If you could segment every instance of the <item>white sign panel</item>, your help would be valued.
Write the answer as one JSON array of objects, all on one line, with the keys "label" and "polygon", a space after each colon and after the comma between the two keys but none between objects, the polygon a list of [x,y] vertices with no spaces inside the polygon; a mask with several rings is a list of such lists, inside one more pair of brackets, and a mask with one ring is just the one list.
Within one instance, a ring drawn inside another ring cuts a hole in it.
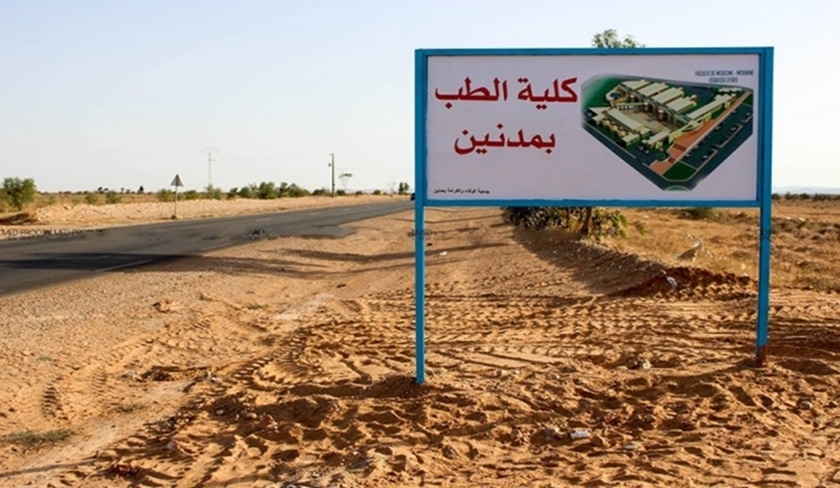
[{"label": "white sign panel", "polygon": [[426,200],[497,201],[525,200],[712,201],[756,201],[758,197],[759,165],[759,54],[510,55],[430,55],[426,63],[425,160]]}]

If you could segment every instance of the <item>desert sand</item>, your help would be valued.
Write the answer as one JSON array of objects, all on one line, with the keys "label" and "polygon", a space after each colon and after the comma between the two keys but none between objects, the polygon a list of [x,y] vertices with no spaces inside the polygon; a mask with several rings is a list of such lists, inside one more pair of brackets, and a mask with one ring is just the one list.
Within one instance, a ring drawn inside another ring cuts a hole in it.
[{"label": "desert sand", "polygon": [[[618,250],[620,246],[582,242],[560,232],[514,230],[492,209],[428,209],[427,382],[414,384],[413,214],[407,212],[351,224],[357,232],[342,239],[270,238],[194,258],[103,274],[85,281],[0,298],[0,486],[166,487],[581,486],[651,487],[670,486],[840,487],[839,326],[836,291],[778,283],[771,294],[770,362],[764,367],[753,366],[756,287],[750,261],[744,274],[705,268],[703,259],[669,262]],[[704,249],[715,252],[726,243],[708,239]]]}]

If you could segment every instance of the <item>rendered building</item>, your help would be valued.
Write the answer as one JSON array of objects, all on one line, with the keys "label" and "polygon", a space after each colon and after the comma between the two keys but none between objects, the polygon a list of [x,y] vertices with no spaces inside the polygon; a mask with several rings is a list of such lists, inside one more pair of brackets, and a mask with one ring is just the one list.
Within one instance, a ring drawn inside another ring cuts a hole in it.
[{"label": "rendered building", "polygon": [[596,107],[591,109],[593,122],[607,129],[619,138],[626,147],[639,143],[653,149],[662,149],[685,133],[696,129],[713,118],[720,111],[729,107],[741,90],[737,88],[722,88],[711,102],[698,107],[696,95],[687,96],[683,88],[671,86],[666,83],[639,79],[622,81],[606,95],[607,107]]}]

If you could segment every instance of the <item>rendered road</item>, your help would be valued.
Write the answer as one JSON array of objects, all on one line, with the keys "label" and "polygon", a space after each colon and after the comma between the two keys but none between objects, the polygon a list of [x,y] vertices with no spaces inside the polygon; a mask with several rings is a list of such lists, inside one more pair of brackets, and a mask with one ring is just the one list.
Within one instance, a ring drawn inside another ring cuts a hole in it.
[{"label": "rendered road", "polygon": [[167,259],[200,255],[206,252],[249,242],[266,237],[301,236],[320,236],[341,237],[351,233],[353,229],[341,228],[343,224],[411,209],[414,202],[401,201],[394,202],[334,207],[324,207],[278,213],[179,221],[104,229],[60,237],[4,240],[0,242],[0,296],[73,280],[92,277],[97,273],[129,268]]}]

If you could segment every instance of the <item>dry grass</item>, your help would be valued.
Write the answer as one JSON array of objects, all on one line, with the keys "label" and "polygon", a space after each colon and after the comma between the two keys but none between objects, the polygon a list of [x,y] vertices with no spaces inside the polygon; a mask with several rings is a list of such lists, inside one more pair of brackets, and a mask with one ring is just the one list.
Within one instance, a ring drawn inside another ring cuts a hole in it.
[{"label": "dry grass", "polygon": [[115,410],[120,413],[131,413],[143,410],[149,406],[145,403],[141,402],[133,402],[121,404],[116,406]]},{"label": "dry grass", "polygon": [[44,432],[36,432],[29,430],[14,432],[0,437],[0,445],[11,444],[22,448],[27,451],[44,447],[64,442],[73,436],[74,432],[69,429],[57,429]]},{"label": "dry grass", "polygon": [[[624,209],[629,224],[626,238],[613,238],[606,240],[606,244],[613,248],[672,266],[689,264],[715,271],[732,273],[757,279],[759,214],[757,210],[718,209],[707,219],[687,219],[681,209]],[[771,286],[776,287],[788,287],[829,291],[840,291],[840,252],[837,245],[840,241],[840,202],[790,201],[784,200],[773,204]],[[703,243],[693,259],[677,257],[699,243]]]}]

